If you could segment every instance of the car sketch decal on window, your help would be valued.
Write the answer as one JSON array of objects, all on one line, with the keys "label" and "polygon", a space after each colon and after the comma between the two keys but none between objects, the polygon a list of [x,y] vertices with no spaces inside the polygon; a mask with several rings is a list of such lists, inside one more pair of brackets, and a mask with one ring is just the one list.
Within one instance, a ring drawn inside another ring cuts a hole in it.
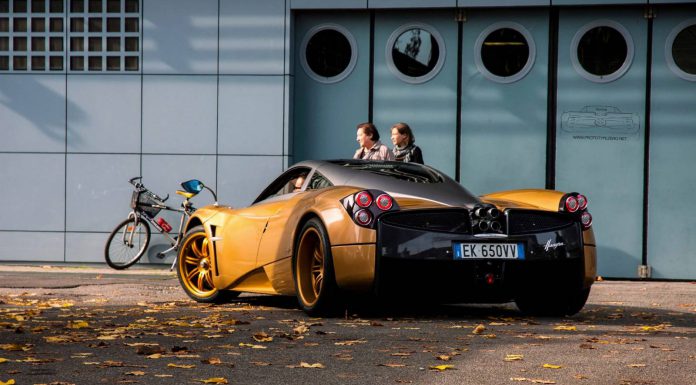
[{"label": "car sketch decal on window", "polygon": [[623,112],[618,108],[613,106],[607,106],[595,105],[593,106],[585,106],[578,111],[567,111],[562,114],[561,119],[561,129],[566,132],[577,134],[602,135],[636,135],[640,130],[640,123],[638,114],[635,113]]}]

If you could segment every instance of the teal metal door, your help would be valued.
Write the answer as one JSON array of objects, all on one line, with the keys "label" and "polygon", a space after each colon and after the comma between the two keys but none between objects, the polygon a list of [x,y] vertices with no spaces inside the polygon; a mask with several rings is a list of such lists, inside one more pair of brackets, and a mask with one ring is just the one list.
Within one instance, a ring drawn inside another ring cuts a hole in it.
[{"label": "teal metal door", "polygon": [[462,92],[460,177],[462,185],[479,194],[505,189],[522,188],[545,188],[547,130],[548,40],[548,10],[473,10],[467,12],[463,27],[462,50]]},{"label": "teal metal door", "polygon": [[611,277],[635,277],[642,262],[644,154],[645,139],[646,49],[647,24],[642,7],[621,9],[560,9],[559,21],[556,168],[556,189],[564,191],[577,191],[587,195],[597,241],[598,274]]},{"label": "teal metal door", "polygon": [[316,13],[298,14],[295,21],[295,47],[293,101],[293,145],[293,160],[351,158],[357,146],[356,139],[356,125],[367,120],[369,115],[369,77],[370,19],[368,14],[355,12]]},{"label": "teal metal door", "polygon": [[391,148],[390,129],[396,122],[406,122],[412,129],[418,146],[423,150],[424,162],[454,177],[456,160],[457,78],[457,37],[458,29],[454,10],[425,10],[417,12],[379,11],[375,15],[373,110],[374,120],[383,142]]},{"label": "teal metal door", "polygon": [[653,27],[652,82],[651,93],[650,160],[648,228],[648,263],[652,268],[652,278],[696,279],[696,238],[692,236],[696,231],[696,202],[693,195],[696,190],[696,172],[692,169],[696,161],[696,74],[696,6],[685,7],[657,7]]}]

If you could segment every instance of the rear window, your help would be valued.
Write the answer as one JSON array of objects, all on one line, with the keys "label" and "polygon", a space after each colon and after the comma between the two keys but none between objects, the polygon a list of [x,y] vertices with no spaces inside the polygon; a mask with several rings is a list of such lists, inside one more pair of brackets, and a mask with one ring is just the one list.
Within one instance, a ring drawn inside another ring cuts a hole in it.
[{"label": "rear window", "polygon": [[383,176],[391,177],[395,179],[418,183],[425,183],[427,184],[444,182],[444,177],[439,173],[434,170],[421,165],[412,163],[390,162],[358,161],[334,161],[333,163],[355,170],[367,172]]}]

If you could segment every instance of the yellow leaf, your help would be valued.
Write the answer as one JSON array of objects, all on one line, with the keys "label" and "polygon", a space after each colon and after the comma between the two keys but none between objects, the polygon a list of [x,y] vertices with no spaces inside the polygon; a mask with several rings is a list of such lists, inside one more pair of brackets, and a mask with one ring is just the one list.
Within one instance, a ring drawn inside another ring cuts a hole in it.
[{"label": "yellow leaf", "polygon": [[89,327],[89,324],[85,321],[81,320],[78,320],[74,321],[69,321],[67,325],[68,328],[73,329],[80,329]]},{"label": "yellow leaf", "polygon": [[1,358],[0,356],[0,363],[8,362],[9,360],[5,358]]},{"label": "yellow leaf", "polygon": [[273,337],[269,336],[267,333],[263,332],[258,332],[260,333],[256,333],[253,335],[253,339],[258,342],[269,342],[273,341]]},{"label": "yellow leaf", "polygon": [[15,380],[14,379],[10,379],[6,382],[0,381],[0,385],[13,385],[15,384]]},{"label": "yellow leaf", "polygon": [[350,346],[358,344],[366,343],[368,341],[361,339],[359,340],[351,340],[347,341],[335,342],[335,345],[342,346]]},{"label": "yellow leaf", "polygon": [[158,359],[162,357],[162,354],[158,353],[154,353],[156,354],[147,355],[146,357],[149,359]]},{"label": "yellow leaf", "polygon": [[387,363],[385,364],[379,364],[376,366],[388,367],[393,368],[402,367],[406,367],[406,365],[405,364]]},{"label": "yellow leaf", "polygon": [[634,368],[646,367],[648,365],[644,364],[630,364],[626,366]]},{"label": "yellow leaf", "polygon": [[435,358],[438,360],[445,361],[449,361],[451,360],[451,356],[445,355],[440,355]]},{"label": "yellow leaf", "polygon": [[659,331],[664,330],[667,326],[668,325],[661,324],[660,325],[652,326],[642,326],[641,329],[643,331]]},{"label": "yellow leaf", "polygon": [[319,363],[310,364],[306,362],[301,362],[300,365],[301,368],[325,368],[325,366],[323,364]]},{"label": "yellow leaf", "polygon": [[552,369],[559,369],[563,367],[559,365],[557,365],[549,364],[545,364],[544,363],[543,368]]},{"label": "yellow leaf", "polygon": [[248,347],[254,349],[266,349],[266,346],[250,344],[246,343],[239,343],[239,346],[242,347]]},{"label": "yellow leaf", "polygon": [[435,366],[430,366],[429,369],[432,370],[440,371],[451,370],[456,370],[456,368],[452,365],[437,365]]},{"label": "yellow leaf", "polygon": [[133,372],[129,372],[125,373],[125,375],[140,376],[146,375],[145,374],[145,372],[141,371],[131,371]]},{"label": "yellow leaf", "polygon": [[523,360],[523,355],[521,354],[507,354],[504,360],[508,362]]},{"label": "yellow leaf", "polygon": [[482,334],[486,329],[484,325],[483,324],[479,324],[473,329],[472,333],[475,334]]},{"label": "yellow leaf", "polygon": [[194,380],[200,382],[207,384],[228,384],[228,381],[223,377],[212,377],[214,378],[210,378],[203,380],[204,379],[200,379]]},{"label": "yellow leaf", "polygon": [[0,350],[13,351],[26,351],[31,350],[32,346],[33,345],[25,344],[0,344]]},{"label": "yellow leaf", "polygon": [[177,368],[188,369],[195,368],[195,365],[182,365],[170,363],[167,365],[168,367]]},{"label": "yellow leaf", "polygon": [[554,328],[554,330],[563,331],[577,331],[577,327],[575,326],[562,325]]},{"label": "yellow leaf", "polygon": [[45,341],[51,343],[71,342],[73,340],[68,336],[63,335],[60,335],[56,336],[44,336]]}]

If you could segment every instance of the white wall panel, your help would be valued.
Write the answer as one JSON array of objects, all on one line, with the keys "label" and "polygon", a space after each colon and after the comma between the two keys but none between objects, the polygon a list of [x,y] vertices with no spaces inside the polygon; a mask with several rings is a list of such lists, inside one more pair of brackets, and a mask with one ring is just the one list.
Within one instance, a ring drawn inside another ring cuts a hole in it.
[{"label": "white wall panel", "polygon": [[220,156],[218,160],[218,188],[217,193],[221,204],[228,205],[235,207],[244,207],[250,205],[255,198],[260,194],[262,190],[282,172],[283,166],[283,156]]},{"label": "white wall panel", "polygon": [[286,66],[285,61],[286,17],[285,0],[266,0],[254,2],[226,1],[221,2],[220,17],[219,70],[221,74],[282,74]]},{"label": "white wall panel", "polygon": [[146,0],[143,7],[143,71],[147,74],[161,74],[165,73],[184,74],[215,74],[217,70],[218,16],[218,0]]},{"label": "white wall panel", "polygon": [[219,83],[219,134],[218,149],[221,154],[282,155],[284,116],[284,76],[221,76]]},{"label": "white wall panel", "polygon": [[217,78],[213,76],[171,76],[145,75],[143,81],[143,153],[166,153],[215,154],[216,149],[217,123]]},{"label": "white wall panel", "polygon": [[0,261],[21,261],[64,262],[64,232],[6,232],[0,231]]},{"label": "white wall panel", "polygon": [[140,155],[69,154],[67,161],[67,174],[66,178],[67,190],[67,231],[100,231],[109,232],[119,223],[126,218],[130,210],[130,203],[133,187],[128,182],[130,178],[140,175]]},{"label": "white wall panel", "polygon": [[141,148],[141,75],[68,75],[67,89],[68,97],[67,115],[68,129],[67,147],[69,152],[139,153]]},{"label": "white wall panel", "polygon": [[34,151],[61,152],[65,150],[65,75],[18,75],[2,74],[0,78],[0,137],[0,151]]},{"label": "white wall panel", "polygon": [[[172,207],[179,208],[184,199],[182,196],[176,194],[176,190],[181,190],[181,182],[192,179],[198,179],[216,191],[216,168],[215,155],[143,155],[142,162],[142,168],[143,182],[150,190],[163,197],[169,194],[170,198],[165,202]],[[191,200],[195,207],[201,207],[214,202],[212,194],[207,191],[203,191]],[[178,213],[161,211],[160,215],[177,231],[180,219]]]},{"label": "white wall panel", "polygon": [[0,230],[51,231],[62,231],[65,227],[65,154],[0,154],[0,179],[5,187],[6,193],[0,223]]},{"label": "white wall panel", "polygon": [[66,244],[65,249],[65,262],[72,262],[105,263],[104,250],[109,233],[67,233],[65,239]]}]

